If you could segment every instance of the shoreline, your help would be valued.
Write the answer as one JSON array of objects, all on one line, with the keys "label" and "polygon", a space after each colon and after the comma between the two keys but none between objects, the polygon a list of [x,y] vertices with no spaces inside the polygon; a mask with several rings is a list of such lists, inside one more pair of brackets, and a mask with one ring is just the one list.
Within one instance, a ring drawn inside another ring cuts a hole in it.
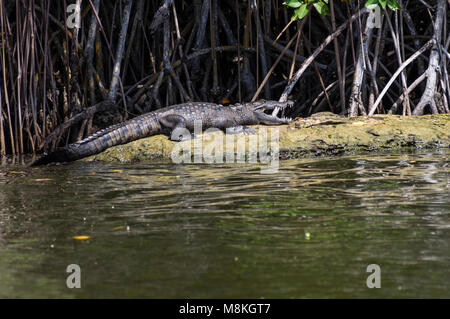
[{"label": "shoreline", "polygon": [[[280,159],[286,159],[316,156],[331,156],[345,154],[364,153],[376,151],[383,151],[412,148],[450,148],[450,114],[442,114],[418,116],[385,115],[361,116],[348,118],[327,112],[322,112],[305,119],[296,120],[288,125],[274,126],[251,126],[257,130],[266,131],[270,138],[273,127],[278,130]],[[218,147],[217,143],[223,140],[226,145],[224,138],[211,138],[212,133],[205,133],[193,140],[178,142],[170,141],[166,135],[157,135],[131,142],[127,144],[112,147],[99,154],[88,157],[80,161],[97,161],[131,163],[159,159],[170,159],[172,150],[177,143],[179,147],[193,150],[195,140],[201,137],[203,150],[210,150]],[[235,134],[237,140],[245,141],[245,149],[248,153],[249,138],[255,142],[256,136],[241,134]],[[233,149],[236,153],[236,144]]]}]

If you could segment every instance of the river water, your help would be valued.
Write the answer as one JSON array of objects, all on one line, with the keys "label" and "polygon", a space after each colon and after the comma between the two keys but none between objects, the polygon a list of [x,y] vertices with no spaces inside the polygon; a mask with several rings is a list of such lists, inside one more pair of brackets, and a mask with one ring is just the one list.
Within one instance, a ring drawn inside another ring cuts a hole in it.
[{"label": "river water", "polygon": [[[165,161],[134,164],[117,164],[77,162],[71,164],[33,169],[17,164],[0,165],[0,297],[5,298],[116,298],[403,298],[450,297],[450,150],[420,150],[395,153],[374,153],[365,155],[287,160],[281,161],[278,174],[262,174],[258,164],[204,164],[178,165]],[[78,264],[81,275],[74,280],[66,270],[70,264]],[[367,266],[377,264],[380,271],[368,272]],[[67,283],[81,283],[81,288],[68,289]],[[368,288],[367,281],[380,284],[382,288]]]}]

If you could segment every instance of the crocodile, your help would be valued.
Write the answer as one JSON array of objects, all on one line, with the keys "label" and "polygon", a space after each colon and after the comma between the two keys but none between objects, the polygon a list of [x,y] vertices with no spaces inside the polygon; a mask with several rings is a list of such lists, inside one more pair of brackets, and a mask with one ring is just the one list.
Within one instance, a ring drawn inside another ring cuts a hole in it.
[{"label": "crocodile", "polygon": [[281,102],[275,101],[258,100],[254,102],[226,106],[218,104],[203,102],[191,102],[169,106],[136,117],[124,122],[105,128],[82,140],[57,149],[53,152],[45,154],[30,165],[37,166],[57,162],[69,162],[100,153],[106,149],[116,145],[125,144],[135,140],[154,135],[163,134],[169,136],[171,140],[178,141],[185,139],[184,131],[194,132],[194,124],[201,124],[201,129],[215,128],[234,133],[242,131],[247,132],[252,131],[245,125],[255,125],[259,124],[274,125],[289,123],[292,119],[269,114],[263,111],[272,111],[278,108],[283,110],[293,105],[292,101]]}]

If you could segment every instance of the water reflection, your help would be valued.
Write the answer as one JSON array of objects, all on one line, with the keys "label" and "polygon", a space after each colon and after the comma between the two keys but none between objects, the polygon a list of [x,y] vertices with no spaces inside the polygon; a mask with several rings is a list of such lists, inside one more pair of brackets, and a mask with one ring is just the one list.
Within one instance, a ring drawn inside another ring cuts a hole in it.
[{"label": "water reflection", "polygon": [[[430,153],[417,152],[281,161],[279,174],[262,176],[258,165],[245,164],[199,165],[175,165],[165,162],[144,163],[132,165],[82,163],[33,169],[11,164],[0,168],[0,297],[254,297],[280,297],[289,298],[312,297],[449,297],[450,253],[449,150]],[[71,263],[79,263],[85,277],[83,289],[75,291],[65,288],[65,267]],[[380,264],[382,271],[382,289],[372,290],[366,287],[366,266],[372,263]],[[89,236],[88,240],[80,241],[72,238],[80,235]]]}]

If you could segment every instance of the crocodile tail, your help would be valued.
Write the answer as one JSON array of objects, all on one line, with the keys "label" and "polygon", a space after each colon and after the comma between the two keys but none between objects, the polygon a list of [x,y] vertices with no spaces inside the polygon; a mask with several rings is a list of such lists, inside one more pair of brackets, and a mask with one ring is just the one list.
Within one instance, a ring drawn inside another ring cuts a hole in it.
[{"label": "crocodile tail", "polygon": [[44,165],[55,162],[64,162],[69,161],[70,156],[70,152],[65,148],[61,148],[49,154],[45,154],[41,157],[34,161],[31,165],[31,167]]},{"label": "crocodile tail", "polygon": [[59,149],[36,160],[30,166],[39,166],[54,162],[68,162],[77,160],[86,157],[97,154],[112,146],[124,144],[138,139],[157,134],[161,132],[161,126],[155,113],[151,113],[142,115],[122,123],[114,125],[99,131],[92,135],[80,141]]}]

